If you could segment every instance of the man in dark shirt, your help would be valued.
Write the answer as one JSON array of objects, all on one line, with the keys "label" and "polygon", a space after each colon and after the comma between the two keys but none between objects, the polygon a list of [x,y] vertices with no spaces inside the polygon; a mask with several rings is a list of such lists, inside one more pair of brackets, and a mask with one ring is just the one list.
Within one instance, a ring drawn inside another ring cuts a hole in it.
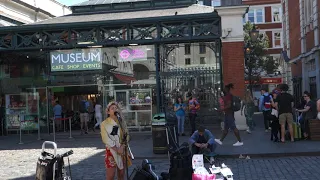
[{"label": "man in dark shirt", "polygon": [[292,110],[294,99],[292,95],[288,93],[287,92],[289,88],[287,84],[283,84],[280,88],[282,92],[277,97],[274,101],[275,105],[278,109],[279,118],[279,122],[281,126],[281,142],[285,142],[285,127],[286,123],[288,123],[288,127],[290,134],[292,143],[294,141],[293,128],[292,126],[293,122],[293,112]]},{"label": "man in dark shirt", "polygon": [[220,139],[215,139],[215,140],[218,144],[222,145],[222,142],[227,135],[230,128],[233,131],[238,141],[232,146],[242,146],[243,144],[240,137],[239,131],[236,126],[235,121],[233,106],[233,101],[232,103],[233,96],[230,91],[234,88],[234,86],[233,84],[229,84],[225,86],[225,96],[223,97],[224,105],[224,109],[223,109],[225,117],[224,122],[224,128],[222,136]]}]

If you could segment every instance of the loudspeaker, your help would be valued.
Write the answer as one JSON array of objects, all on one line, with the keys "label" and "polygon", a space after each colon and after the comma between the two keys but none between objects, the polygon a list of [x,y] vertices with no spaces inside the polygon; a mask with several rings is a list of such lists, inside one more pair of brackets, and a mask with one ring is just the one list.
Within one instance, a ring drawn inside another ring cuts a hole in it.
[{"label": "loudspeaker", "polygon": [[170,180],[192,180],[192,177],[193,171],[192,167],[188,168],[170,168],[169,171],[170,176]]}]

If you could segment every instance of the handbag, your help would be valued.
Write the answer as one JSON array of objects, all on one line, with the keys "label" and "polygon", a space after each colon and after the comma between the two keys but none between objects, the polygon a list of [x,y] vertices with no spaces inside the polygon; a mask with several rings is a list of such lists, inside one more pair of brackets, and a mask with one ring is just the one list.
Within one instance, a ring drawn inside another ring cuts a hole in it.
[{"label": "handbag", "polygon": [[278,117],[278,111],[277,110],[272,108],[271,112],[271,116],[272,115],[276,117]]}]

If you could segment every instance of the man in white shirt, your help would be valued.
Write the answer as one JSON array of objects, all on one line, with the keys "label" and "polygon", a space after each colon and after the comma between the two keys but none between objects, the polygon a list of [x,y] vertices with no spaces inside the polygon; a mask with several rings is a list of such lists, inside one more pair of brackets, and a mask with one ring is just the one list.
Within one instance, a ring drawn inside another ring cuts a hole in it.
[{"label": "man in white shirt", "polygon": [[94,127],[93,129],[97,128],[101,123],[102,121],[102,107],[98,101],[97,100],[95,107],[95,117],[97,122]]}]

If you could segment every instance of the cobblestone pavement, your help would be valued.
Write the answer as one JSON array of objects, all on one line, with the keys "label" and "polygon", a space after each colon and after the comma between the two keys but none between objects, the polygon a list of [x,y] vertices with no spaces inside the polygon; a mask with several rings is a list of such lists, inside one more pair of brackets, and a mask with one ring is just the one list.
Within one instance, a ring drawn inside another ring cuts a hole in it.
[{"label": "cobblestone pavement", "polygon": [[[301,180],[306,179],[313,180],[320,179],[320,157],[288,157],[284,158],[262,158],[246,160],[242,159],[220,159],[226,164],[230,166],[235,176],[235,180]],[[40,153],[39,149],[27,149],[25,150],[4,150],[0,151],[0,179],[3,180],[11,179],[24,180],[34,179],[36,160]],[[95,148],[74,148],[74,154],[70,157],[73,179],[80,180],[101,180],[105,179],[104,156],[104,150]],[[169,164],[168,159],[154,159],[152,161],[156,168],[156,172],[160,174],[162,172],[168,171]],[[134,166],[135,166],[141,163],[141,159],[134,160]],[[70,149],[59,149],[58,153],[61,153]],[[133,171],[131,167],[129,171]]]}]

